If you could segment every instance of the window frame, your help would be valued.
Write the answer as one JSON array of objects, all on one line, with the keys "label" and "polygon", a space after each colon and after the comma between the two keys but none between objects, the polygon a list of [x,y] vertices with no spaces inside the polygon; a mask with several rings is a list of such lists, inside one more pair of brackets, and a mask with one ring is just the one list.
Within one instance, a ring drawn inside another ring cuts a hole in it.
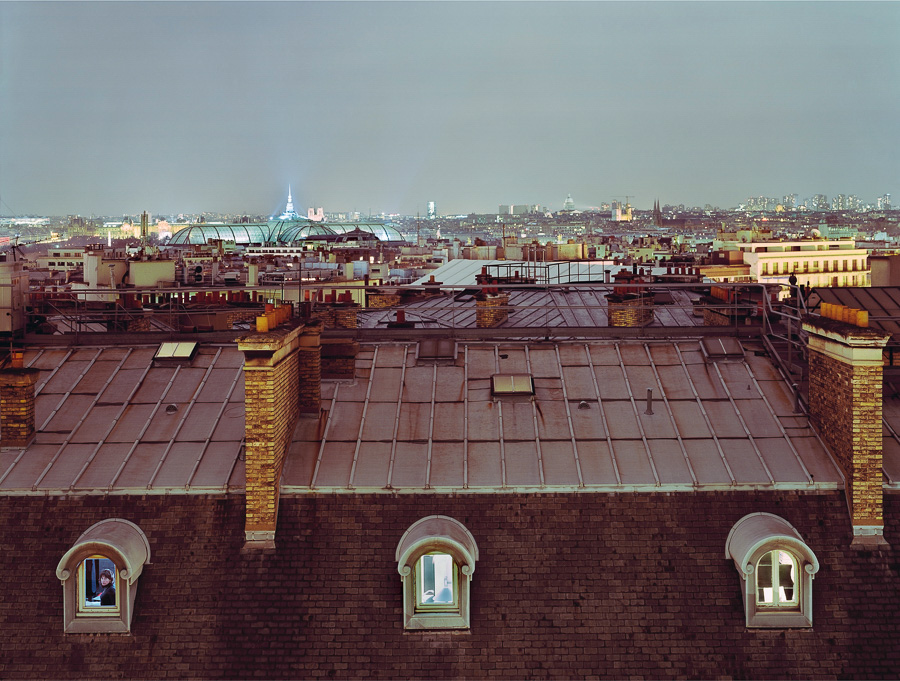
[{"label": "window frame", "polygon": [[[819,563],[815,555],[799,533],[789,522],[782,518],[769,513],[753,513],[743,517],[733,526],[726,541],[726,558],[732,559],[741,578],[743,603],[745,612],[745,623],[748,628],[798,628],[811,627],[813,622],[812,597],[812,582],[819,569]],[[759,586],[759,563],[763,556],[774,551],[782,551],[790,555],[796,566],[794,601],[780,605],[759,604],[758,600]]]},{"label": "window frame", "polygon": [[[406,630],[470,629],[470,587],[478,555],[478,548],[473,536],[461,522],[447,516],[433,515],[421,519],[409,527],[401,538],[395,553],[402,584],[403,598],[403,622]],[[428,606],[419,602],[418,593],[419,567],[420,559],[429,554],[447,554],[453,560],[455,604]]]},{"label": "window frame", "polygon": [[[119,518],[111,518],[100,521],[84,531],[59,561],[56,572],[63,590],[63,628],[65,634],[94,633],[130,633],[138,579],[145,565],[150,563],[150,547],[147,538],[137,525],[127,520]],[[84,606],[84,561],[96,557],[111,560],[115,568],[116,610],[86,610]]]}]

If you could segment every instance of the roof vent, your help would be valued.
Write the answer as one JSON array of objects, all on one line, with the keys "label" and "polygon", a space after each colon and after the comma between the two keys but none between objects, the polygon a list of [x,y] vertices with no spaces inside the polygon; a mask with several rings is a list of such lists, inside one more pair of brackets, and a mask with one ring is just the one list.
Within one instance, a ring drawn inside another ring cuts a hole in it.
[{"label": "roof vent", "polygon": [[452,339],[440,338],[427,338],[418,342],[416,353],[416,360],[455,360],[457,356],[457,348],[456,341]]},{"label": "roof vent", "polygon": [[493,395],[534,395],[534,390],[533,380],[531,374],[496,374],[491,377]]},{"label": "roof vent", "polygon": [[156,366],[164,366],[184,364],[190,364],[196,355],[199,345],[197,342],[164,342],[159,347],[153,358]]}]

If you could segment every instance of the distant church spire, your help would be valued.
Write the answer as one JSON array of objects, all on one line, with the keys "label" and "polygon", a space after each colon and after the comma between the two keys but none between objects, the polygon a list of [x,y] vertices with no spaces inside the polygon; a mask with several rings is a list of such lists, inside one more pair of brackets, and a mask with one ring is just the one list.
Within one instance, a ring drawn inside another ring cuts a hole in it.
[{"label": "distant church spire", "polygon": [[292,198],[291,186],[289,184],[289,189],[287,203],[285,208],[285,212],[278,219],[287,220],[294,220],[299,219],[300,216],[296,213],[293,205]]},{"label": "distant church spire", "polygon": [[286,209],[285,213],[293,213],[294,209],[292,201],[291,189],[291,185],[289,185],[289,189],[287,202]]}]

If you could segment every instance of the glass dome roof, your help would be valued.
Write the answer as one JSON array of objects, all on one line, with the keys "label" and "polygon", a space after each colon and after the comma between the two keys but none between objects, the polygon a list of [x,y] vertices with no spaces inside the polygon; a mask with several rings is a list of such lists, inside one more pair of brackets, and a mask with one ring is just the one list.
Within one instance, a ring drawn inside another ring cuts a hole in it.
[{"label": "glass dome roof", "polygon": [[275,242],[281,244],[289,244],[310,239],[332,240],[337,236],[359,230],[371,234],[380,241],[399,242],[405,241],[403,235],[393,226],[380,223],[328,223],[305,220],[273,220],[265,223],[194,224],[184,228],[175,233],[169,241],[169,245],[205,245],[209,239],[219,239],[227,241],[233,241],[238,245],[261,244]]},{"label": "glass dome roof", "polygon": [[237,244],[243,245],[256,243],[261,244],[271,240],[269,225],[262,223],[233,223],[231,224],[197,224],[181,229],[170,238],[169,245],[205,245],[209,239],[220,239],[226,241],[233,241]]}]

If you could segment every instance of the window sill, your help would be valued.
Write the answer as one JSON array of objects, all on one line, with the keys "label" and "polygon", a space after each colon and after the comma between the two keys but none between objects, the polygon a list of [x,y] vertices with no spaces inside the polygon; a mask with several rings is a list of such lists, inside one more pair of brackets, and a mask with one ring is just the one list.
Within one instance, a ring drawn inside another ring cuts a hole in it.
[{"label": "window sill", "polygon": [[416,630],[462,629],[469,629],[469,622],[461,615],[457,613],[416,613],[408,618],[405,625],[405,629]]}]

